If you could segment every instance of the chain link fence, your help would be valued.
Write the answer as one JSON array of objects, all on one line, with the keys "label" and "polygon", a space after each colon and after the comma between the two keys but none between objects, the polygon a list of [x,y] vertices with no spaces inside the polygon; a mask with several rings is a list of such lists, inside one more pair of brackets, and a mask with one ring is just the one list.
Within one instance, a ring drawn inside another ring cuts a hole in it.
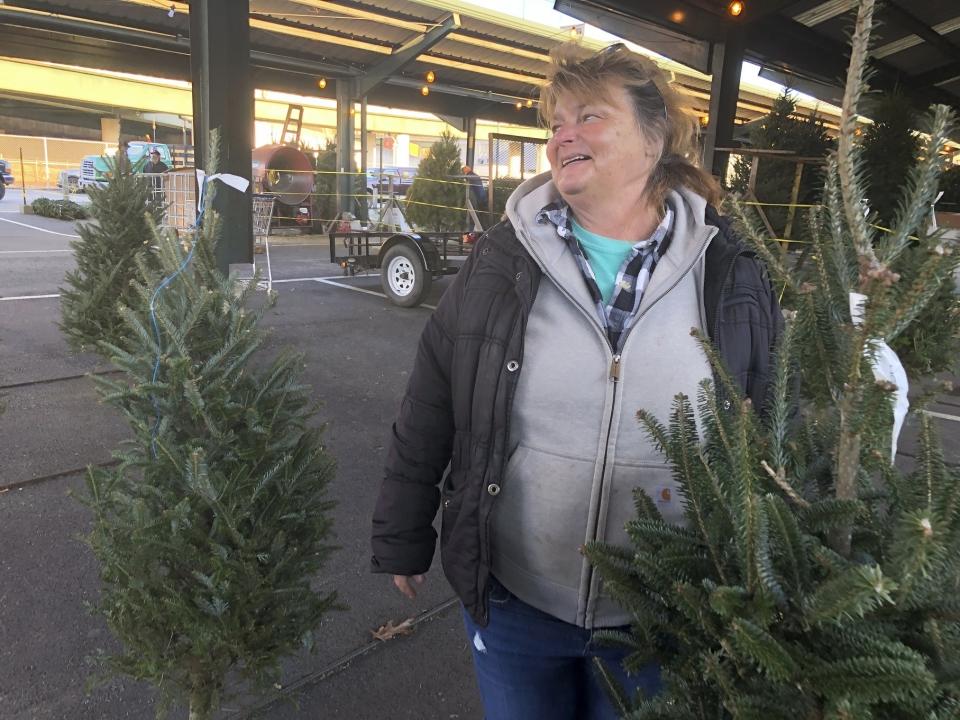
[{"label": "chain link fence", "polygon": [[488,143],[489,183],[487,211],[491,217],[499,217],[504,211],[507,199],[516,187],[525,180],[549,169],[546,153],[547,139],[490,133]]}]

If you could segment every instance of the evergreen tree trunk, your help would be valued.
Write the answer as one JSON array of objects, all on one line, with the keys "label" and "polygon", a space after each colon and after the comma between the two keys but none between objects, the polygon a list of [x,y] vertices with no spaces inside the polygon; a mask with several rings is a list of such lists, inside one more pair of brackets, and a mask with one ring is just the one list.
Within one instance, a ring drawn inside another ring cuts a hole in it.
[{"label": "evergreen tree trunk", "polygon": [[196,672],[190,674],[189,713],[189,720],[211,720],[215,709],[214,696],[215,698],[214,684],[209,676],[201,672]]}]

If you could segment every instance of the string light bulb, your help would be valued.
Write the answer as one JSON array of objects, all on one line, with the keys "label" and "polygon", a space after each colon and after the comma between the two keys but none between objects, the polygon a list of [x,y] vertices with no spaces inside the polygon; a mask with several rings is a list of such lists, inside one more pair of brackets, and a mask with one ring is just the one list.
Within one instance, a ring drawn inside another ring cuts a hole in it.
[{"label": "string light bulb", "polygon": [[327,79],[322,77],[318,79],[317,84],[318,88],[322,90],[326,88],[327,84]]},{"label": "string light bulb", "polygon": [[425,75],[425,81],[429,84],[435,82],[436,78],[435,72],[432,70],[428,70]]},{"label": "string light bulb", "polygon": [[517,101],[515,105],[515,106],[517,110],[521,110],[523,106],[523,104],[521,101]]},{"label": "string light bulb", "polygon": [[532,99],[527,99],[526,104],[526,105],[528,108],[533,107],[534,102],[533,101]]},{"label": "string light bulb", "polygon": [[733,0],[727,5],[727,10],[730,15],[734,17],[739,17],[743,13],[745,9],[745,3],[741,0]]},{"label": "string light bulb", "polygon": [[430,94],[430,90],[428,86],[424,85],[425,86],[422,86],[420,90],[421,94],[425,97],[429,95]]}]

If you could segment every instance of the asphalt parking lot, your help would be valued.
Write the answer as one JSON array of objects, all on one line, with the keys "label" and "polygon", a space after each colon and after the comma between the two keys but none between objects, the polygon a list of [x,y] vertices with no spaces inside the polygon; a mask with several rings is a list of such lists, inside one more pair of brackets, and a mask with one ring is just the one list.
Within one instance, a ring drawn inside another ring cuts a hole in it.
[{"label": "asphalt parking lot", "polygon": [[[305,354],[304,377],[323,404],[319,421],[328,423],[327,443],[339,466],[332,485],[339,549],[316,582],[321,589],[336,588],[349,610],[329,616],[319,629],[317,651],[287,660],[280,690],[264,698],[241,696],[229,700],[224,717],[369,719],[392,718],[441,719],[482,717],[458,607],[436,564],[416,602],[410,602],[391,589],[387,578],[369,574],[368,528],[391,421],[398,406],[422,326],[450,279],[435,281],[425,307],[407,310],[392,306],[381,294],[378,274],[345,277],[330,263],[325,238],[288,236],[271,241],[271,259],[278,304],[264,319],[272,333],[268,349],[291,345]],[[151,688],[120,677],[85,694],[89,655],[114,643],[104,623],[84,610],[98,593],[98,566],[80,539],[90,523],[87,512],[70,493],[83,492],[83,467],[110,461],[111,451],[129,434],[123,420],[110,409],[99,404],[87,373],[109,370],[96,356],[71,353],[60,335],[58,292],[64,273],[74,265],[69,244],[75,233],[70,223],[19,214],[16,191],[0,202],[0,398],[6,407],[0,423],[0,718],[17,720],[151,718],[154,698]],[[960,395],[946,393],[930,406],[942,434],[948,462],[960,463]],[[371,632],[387,622],[415,618],[414,633],[383,643],[372,641]],[[901,462],[910,463],[916,430],[909,423],[900,441]]]},{"label": "asphalt parking lot", "polygon": [[[459,608],[439,570],[432,571],[418,599],[412,603],[393,590],[387,577],[369,574],[369,520],[380,481],[384,448],[429,308],[399,309],[380,294],[378,274],[346,278],[330,263],[323,238],[284,237],[270,244],[277,303],[264,320],[271,332],[268,349],[291,345],[305,354],[304,376],[323,405],[318,422],[328,422],[326,441],[339,466],[331,488],[339,549],[315,583],[322,589],[335,588],[349,609],[327,617],[318,632],[317,651],[288,659],[279,691],[264,697],[239,696],[229,701],[224,717],[293,718],[479,718],[481,714]],[[70,353],[59,331],[58,287],[73,262],[69,244],[75,231],[70,223],[20,214],[10,194],[0,204],[0,395],[6,407],[0,418],[0,653],[0,718],[18,720],[152,718],[154,692],[147,686],[120,677],[86,694],[84,688],[90,669],[86,658],[114,643],[104,623],[87,612],[83,604],[96,600],[99,569],[80,537],[88,530],[89,514],[70,493],[83,492],[83,467],[104,462],[129,432],[119,415],[99,404],[88,373],[109,370],[95,356]],[[414,617],[414,633],[381,644],[370,633],[389,621],[396,623]],[[426,304],[434,305],[449,280],[435,282]]]}]

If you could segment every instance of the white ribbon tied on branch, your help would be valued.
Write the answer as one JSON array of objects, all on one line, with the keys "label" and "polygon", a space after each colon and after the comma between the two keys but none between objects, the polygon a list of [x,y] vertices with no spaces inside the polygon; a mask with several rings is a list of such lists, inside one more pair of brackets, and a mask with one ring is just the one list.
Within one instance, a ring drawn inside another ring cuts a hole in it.
[{"label": "white ribbon tied on branch", "polygon": [[[887,382],[897,387],[894,393],[893,414],[894,418],[891,443],[891,462],[895,461],[898,439],[909,407],[908,392],[908,379],[904,368],[898,356],[884,340],[872,339],[868,342],[866,353],[871,356],[871,364],[875,380]],[[851,292],[848,297],[852,323],[856,326],[863,324],[867,295]]]},{"label": "white ribbon tied on branch", "polygon": [[207,182],[218,179],[225,184],[240,192],[246,192],[250,181],[245,178],[236,175],[225,173],[214,173],[208,177],[203,169],[197,169],[196,172],[198,186],[200,189],[200,197],[198,203],[198,207],[203,207],[203,197]]}]

